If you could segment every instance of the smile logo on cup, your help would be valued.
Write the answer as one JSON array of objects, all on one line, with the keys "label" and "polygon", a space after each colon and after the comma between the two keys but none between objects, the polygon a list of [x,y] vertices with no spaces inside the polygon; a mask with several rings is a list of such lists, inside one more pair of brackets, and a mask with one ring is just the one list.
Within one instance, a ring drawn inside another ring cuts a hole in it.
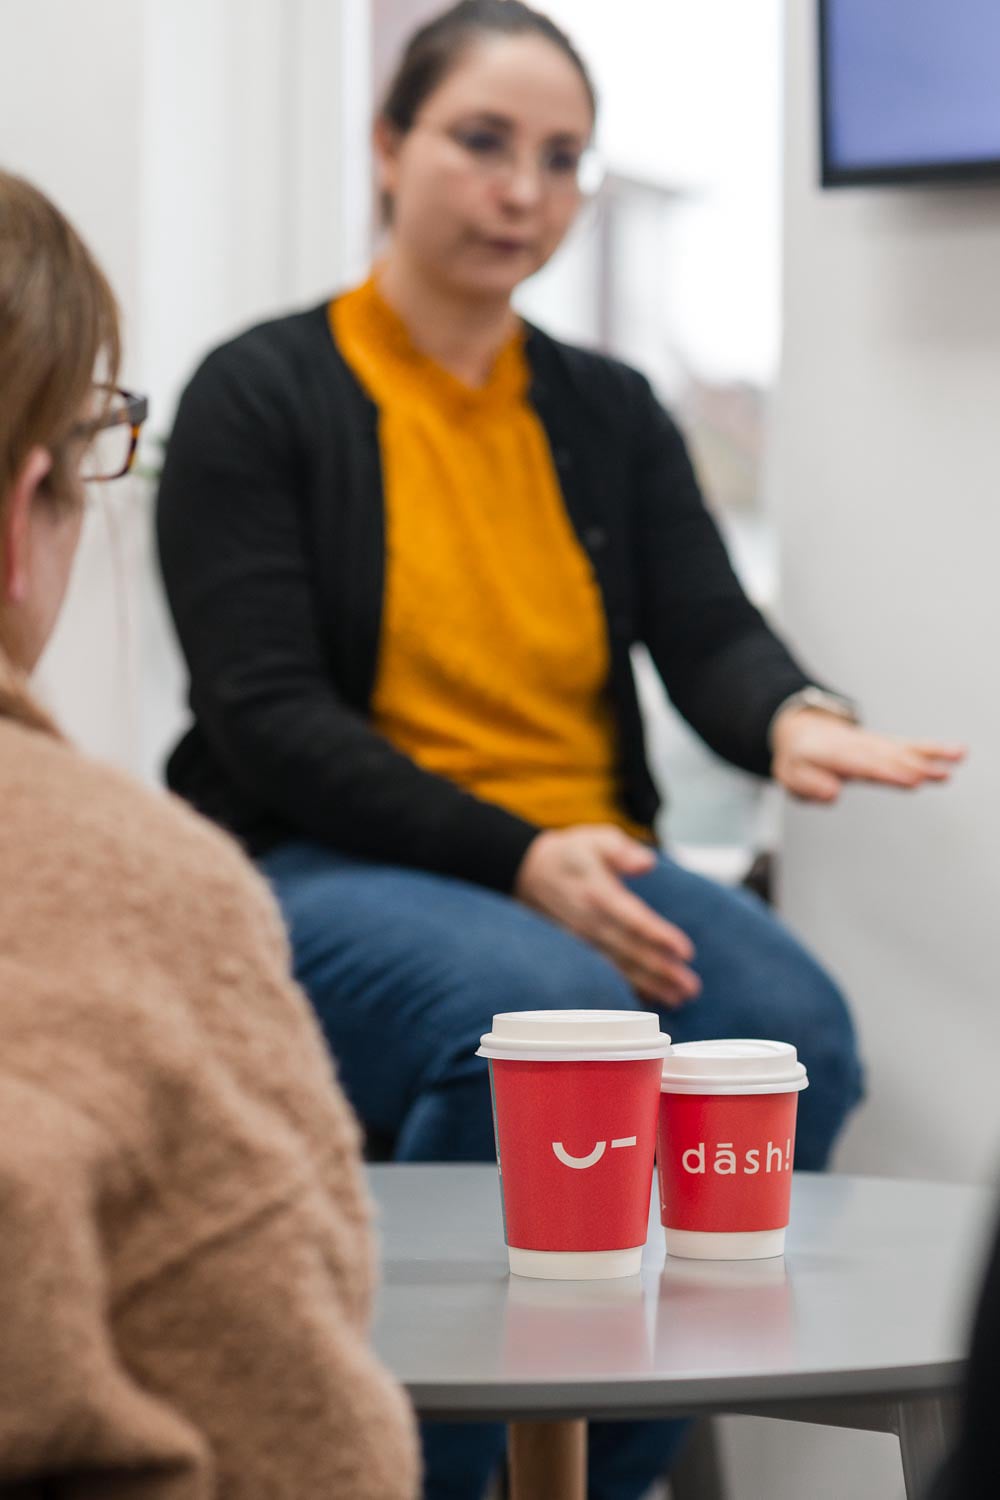
[{"label": "smile logo on cup", "polygon": [[[607,1148],[607,1141],[598,1141],[588,1154],[578,1157],[568,1153],[561,1141],[551,1142],[553,1152],[558,1160],[567,1167],[578,1170],[584,1170],[597,1164],[603,1157]],[[613,1139],[611,1143],[611,1149],[636,1147],[638,1138],[634,1135],[628,1137]]]}]

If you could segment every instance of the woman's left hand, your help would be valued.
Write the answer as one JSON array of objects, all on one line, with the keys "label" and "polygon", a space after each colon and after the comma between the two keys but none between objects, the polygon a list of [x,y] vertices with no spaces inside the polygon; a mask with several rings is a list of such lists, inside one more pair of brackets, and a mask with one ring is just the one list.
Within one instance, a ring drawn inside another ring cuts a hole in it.
[{"label": "woman's left hand", "polygon": [[821,710],[794,706],[777,716],[772,732],[773,757],[772,776],[793,795],[804,800],[833,803],[847,781],[864,781],[911,789],[929,782],[947,782],[955,765],[965,759],[965,747],[934,742],[906,740],[869,731]]}]

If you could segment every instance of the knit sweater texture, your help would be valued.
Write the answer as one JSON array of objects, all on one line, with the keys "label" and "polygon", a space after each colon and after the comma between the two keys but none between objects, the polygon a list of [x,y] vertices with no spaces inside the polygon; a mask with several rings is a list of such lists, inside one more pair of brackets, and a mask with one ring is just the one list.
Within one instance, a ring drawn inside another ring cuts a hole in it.
[{"label": "knit sweater texture", "polygon": [[405,1396],[368,1347],[374,1273],[371,1213],[360,1165],[358,1132],[304,997],[290,980],[285,938],[273,900],[229,838],[167,796],[151,793],[62,743],[6,662],[0,664],[0,1493],[44,1500],[409,1500],[418,1487],[415,1427]]}]

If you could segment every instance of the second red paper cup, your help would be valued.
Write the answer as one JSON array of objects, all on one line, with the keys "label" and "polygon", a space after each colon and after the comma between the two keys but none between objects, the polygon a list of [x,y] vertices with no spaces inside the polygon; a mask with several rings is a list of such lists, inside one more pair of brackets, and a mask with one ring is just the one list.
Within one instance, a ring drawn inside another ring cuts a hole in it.
[{"label": "second red paper cup", "polygon": [[647,1233],[662,1061],[670,1043],[655,1015],[640,1011],[516,1011],[493,1016],[493,1030],[482,1038],[479,1054],[489,1059],[497,1151],[510,1270],[517,1274],[544,1278],[591,1279],[637,1274]]},{"label": "second red paper cup", "polygon": [[755,1038],[684,1043],[673,1047],[663,1065],[658,1148],[661,1213],[668,1254],[701,1259],[751,1259],[782,1255],[789,1216],[798,1092],[807,1086],[806,1072],[791,1044]]}]

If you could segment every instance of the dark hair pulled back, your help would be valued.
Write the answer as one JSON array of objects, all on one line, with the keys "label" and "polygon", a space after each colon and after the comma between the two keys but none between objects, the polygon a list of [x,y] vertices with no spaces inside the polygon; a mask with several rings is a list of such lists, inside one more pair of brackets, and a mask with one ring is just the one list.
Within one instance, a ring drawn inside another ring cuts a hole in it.
[{"label": "dark hair pulled back", "polygon": [[381,116],[403,135],[411,129],[421,107],[475,42],[490,35],[534,35],[549,41],[574,65],[582,80],[595,116],[597,111],[596,90],[585,63],[565,33],[548,17],[518,0],[461,0],[413,33],[386,91],[380,112]]}]

